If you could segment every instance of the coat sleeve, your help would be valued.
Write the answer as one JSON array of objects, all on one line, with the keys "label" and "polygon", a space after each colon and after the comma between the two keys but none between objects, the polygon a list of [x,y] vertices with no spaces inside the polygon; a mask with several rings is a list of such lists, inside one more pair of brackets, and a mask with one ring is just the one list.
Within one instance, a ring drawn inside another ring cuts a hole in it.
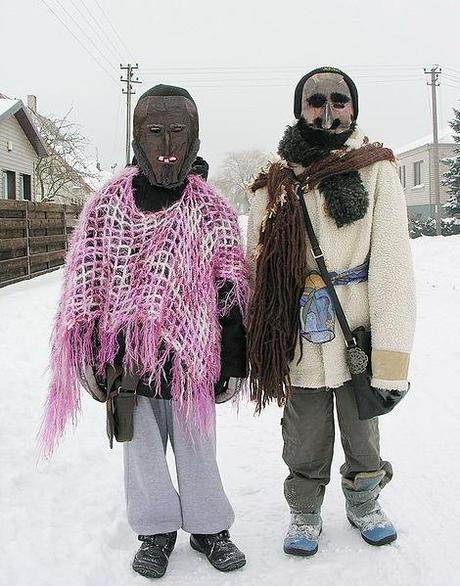
[{"label": "coat sleeve", "polygon": [[247,236],[247,257],[249,269],[251,289],[253,289],[255,284],[256,268],[256,250],[259,240],[261,226],[265,213],[268,200],[268,196],[265,188],[256,191],[252,198],[251,207],[248,219]]},{"label": "coat sleeve", "polygon": [[405,196],[394,165],[387,161],[379,163],[374,204],[369,271],[369,299],[372,340],[372,386],[377,388],[402,391],[407,389],[408,368],[415,327],[415,286],[407,217]]},{"label": "coat sleeve", "polygon": [[[241,310],[238,305],[234,305],[226,315],[222,316],[219,321],[221,328],[221,379],[226,379],[230,377],[243,378],[247,377],[248,372],[247,355],[246,331]],[[226,282],[219,290],[219,298],[224,299],[229,293],[233,286],[231,282]]]}]

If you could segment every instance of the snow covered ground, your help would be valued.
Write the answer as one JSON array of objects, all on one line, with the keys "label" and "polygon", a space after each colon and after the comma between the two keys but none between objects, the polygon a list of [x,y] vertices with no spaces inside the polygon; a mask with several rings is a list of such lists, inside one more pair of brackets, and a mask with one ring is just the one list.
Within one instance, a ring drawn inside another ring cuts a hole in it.
[{"label": "snow covered ground", "polygon": [[[412,390],[398,411],[382,419],[382,454],[394,464],[395,478],[382,495],[382,503],[400,531],[397,543],[379,549],[366,545],[345,519],[338,470],[344,456],[337,444],[333,479],[327,491],[320,551],[313,559],[292,559],[282,553],[282,538],[289,515],[282,494],[282,483],[286,472],[281,456],[280,411],[274,407],[255,419],[250,406],[242,406],[238,415],[228,404],[218,407],[219,456],[224,482],[238,517],[231,534],[249,558],[246,568],[231,575],[221,575],[188,546],[186,534],[180,535],[164,584],[331,585],[441,586],[459,584],[460,562],[458,542],[460,510],[459,485],[460,337],[460,236],[447,238],[422,238],[413,242],[418,284],[418,329],[412,369]],[[48,342],[61,279],[61,271],[0,290],[0,463],[0,586],[117,586],[148,583],[130,570],[130,561],[138,544],[125,519],[120,445],[109,451],[104,432],[104,407],[84,396],[82,421],[75,432],[70,431],[51,463],[38,463],[34,440],[46,391]]]}]

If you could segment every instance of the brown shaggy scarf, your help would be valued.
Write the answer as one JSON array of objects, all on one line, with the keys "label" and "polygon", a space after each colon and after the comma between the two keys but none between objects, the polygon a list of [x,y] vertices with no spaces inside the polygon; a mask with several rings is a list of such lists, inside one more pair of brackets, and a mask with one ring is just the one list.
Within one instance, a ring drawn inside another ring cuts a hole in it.
[{"label": "brown shaggy scarf", "polygon": [[251,397],[256,403],[256,409],[259,413],[270,401],[276,400],[279,406],[285,405],[291,391],[289,364],[294,358],[299,328],[299,299],[302,293],[307,272],[306,233],[302,212],[298,199],[297,188],[312,189],[318,186],[323,179],[363,168],[382,160],[395,161],[393,151],[369,143],[359,149],[352,150],[345,148],[338,150],[311,164],[300,177],[296,177],[285,162],[276,162],[258,176],[250,189],[254,192],[267,186],[268,201],[255,254],[257,269],[249,319],[248,336],[249,357],[251,366],[250,381]]}]

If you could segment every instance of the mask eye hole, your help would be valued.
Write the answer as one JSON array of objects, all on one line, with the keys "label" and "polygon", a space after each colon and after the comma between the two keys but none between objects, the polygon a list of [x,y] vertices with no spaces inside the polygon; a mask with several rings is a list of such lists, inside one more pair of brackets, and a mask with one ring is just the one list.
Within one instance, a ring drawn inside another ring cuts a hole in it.
[{"label": "mask eye hole", "polygon": [[152,133],[156,133],[157,134],[161,132],[163,128],[161,125],[151,125],[150,124],[149,129]]},{"label": "mask eye hole", "polygon": [[343,94],[339,93],[333,93],[332,92],[331,97],[332,104],[335,109],[344,109],[345,107],[350,101],[349,97]]},{"label": "mask eye hole", "polygon": [[174,124],[170,127],[172,132],[180,132],[184,130],[185,129],[185,125],[181,124]]},{"label": "mask eye hole", "polygon": [[307,102],[310,107],[315,108],[319,108],[324,106],[327,100],[325,95],[317,93],[318,94],[314,94],[307,98]]}]

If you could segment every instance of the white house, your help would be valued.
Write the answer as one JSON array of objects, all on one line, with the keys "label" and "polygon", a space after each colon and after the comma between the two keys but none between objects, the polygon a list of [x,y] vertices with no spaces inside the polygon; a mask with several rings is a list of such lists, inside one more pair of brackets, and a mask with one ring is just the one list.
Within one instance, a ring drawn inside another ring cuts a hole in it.
[{"label": "white house", "polygon": [[[434,169],[434,149],[431,135],[427,135],[414,142],[399,148],[395,152],[400,162],[399,173],[401,182],[405,192],[409,219],[423,219],[429,217],[434,217],[435,192]],[[442,161],[455,155],[454,149],[458,148],[452,137],[452,131],[449,127],[439,132],[439,154],[440,164],[439,168],[440,180],[449,167]],[[447,201],[449,197],[446,187],[440,184],[440,195],[441,205]]]},{"label": "white house", "polygon": [[47,148],[34,123],[28,109],[21,100],[9,99],[0,94],[0,198],[11,199],[35,200],[34,168],[39,158],[47,156]]}]

